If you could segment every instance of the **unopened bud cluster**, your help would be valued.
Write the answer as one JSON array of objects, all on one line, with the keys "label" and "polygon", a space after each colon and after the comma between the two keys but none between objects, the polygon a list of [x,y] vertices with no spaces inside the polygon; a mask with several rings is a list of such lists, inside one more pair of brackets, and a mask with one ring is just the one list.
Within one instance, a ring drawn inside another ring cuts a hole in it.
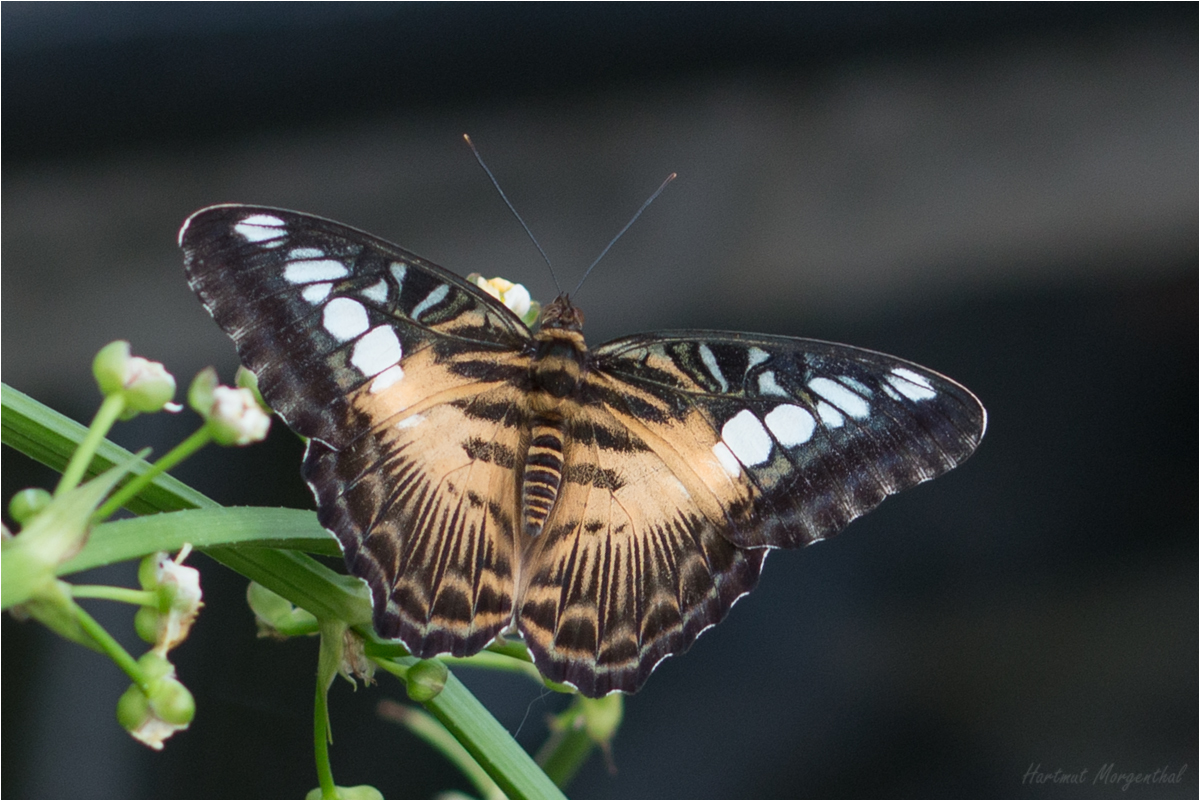
[{"label": "unopened bud cluster", "polygon": [[137,661],[147,678],[145,686],[131,685],[117,702],[117,716],[119,723],[136,739],[155,750],[161,750],[165,740],[178,731],[186,730],[195,714],[195,703],[192,694],[175,676],[174,666],[163,656],[155,651],[149,651]]}]

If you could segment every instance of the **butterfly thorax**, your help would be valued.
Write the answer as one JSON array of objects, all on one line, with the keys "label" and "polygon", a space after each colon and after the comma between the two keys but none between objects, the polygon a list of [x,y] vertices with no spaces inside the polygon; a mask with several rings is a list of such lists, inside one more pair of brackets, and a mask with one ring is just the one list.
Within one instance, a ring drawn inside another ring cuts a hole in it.
[{"label": "butterfly thorax", "polygon": [[554,414],[559,411],[564,399],[574,394],[586,374],[588,350],[582,334],[583,313],[571,304],[566,294],[560,296],[543,310],[538,331],[535,335],[536,349],[530,368],[533,391],[529,402],[534,413]]}]

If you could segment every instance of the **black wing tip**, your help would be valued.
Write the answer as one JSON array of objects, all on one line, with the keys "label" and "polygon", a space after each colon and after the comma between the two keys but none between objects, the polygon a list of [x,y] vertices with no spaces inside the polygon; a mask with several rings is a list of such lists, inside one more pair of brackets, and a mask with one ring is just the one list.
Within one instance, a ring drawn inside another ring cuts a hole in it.
[{"label": "black wing tip", "polygon": [[[185,240],[194,222],[199,218],[219,210],[238,209],[253,209],[266,208],[236,203],[224,203],[220,204],[215,204],[204,207],[190,214],[183,223],[179,231],[177,239],[179,247],[185,248]],[[274,211],[284,211],[282,210],[271,210]]]}]

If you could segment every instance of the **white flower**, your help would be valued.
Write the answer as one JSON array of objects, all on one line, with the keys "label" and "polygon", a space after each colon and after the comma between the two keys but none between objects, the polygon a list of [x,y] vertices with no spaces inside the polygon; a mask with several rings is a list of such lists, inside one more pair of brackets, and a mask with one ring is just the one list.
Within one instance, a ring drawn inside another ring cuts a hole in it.
[{"label": "white flower", "polygon": [[224,445],[244,445],[259,441],[266,437],[270,426],[270,417],[264,412],[248,389],[236,389],[218,385],[212,391],[213,401],[208,420],[215,441]]},{"label": "white flower", "polygon": [[514,283],[503,278],[497,277],[485,280],[482,276],[472,275],[473,282],[490,295],[503,303],[512,311],[520,317],[525,318],[532,306],[532,300],[529,292],[523,285]]},{"label": "white flower", "polygon": [[187,637],[200,609],[203,605],[199,570],[182,564],[190,552],[191,546],[186,544],[176,559],[171,559],[165,554],[160,554],[155,572],[156,583],[160,586],[168,587],[171,595],[170,609],[160,618],[158,638],[155,649],[164,654],[182,642]]}]

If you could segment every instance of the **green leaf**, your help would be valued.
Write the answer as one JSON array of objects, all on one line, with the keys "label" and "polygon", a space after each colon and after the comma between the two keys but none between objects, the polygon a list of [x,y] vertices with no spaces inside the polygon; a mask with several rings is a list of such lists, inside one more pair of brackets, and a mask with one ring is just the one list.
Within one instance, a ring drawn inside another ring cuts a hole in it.
[{"label": "green leaf", "polygon": [[176,551],[187,542],[201,550],[220,545],[231,546],[252,544],[261,547],[289,548],[329,556],[340,556],[341,552],[334,538],[320,526],[314,512],[281,508],[230,508],[193,509],[110,522],[96,526],[85,548],[73,558],[59,566],[57,573],[61,576],[98,566],[137,558],[158,551]]}]

